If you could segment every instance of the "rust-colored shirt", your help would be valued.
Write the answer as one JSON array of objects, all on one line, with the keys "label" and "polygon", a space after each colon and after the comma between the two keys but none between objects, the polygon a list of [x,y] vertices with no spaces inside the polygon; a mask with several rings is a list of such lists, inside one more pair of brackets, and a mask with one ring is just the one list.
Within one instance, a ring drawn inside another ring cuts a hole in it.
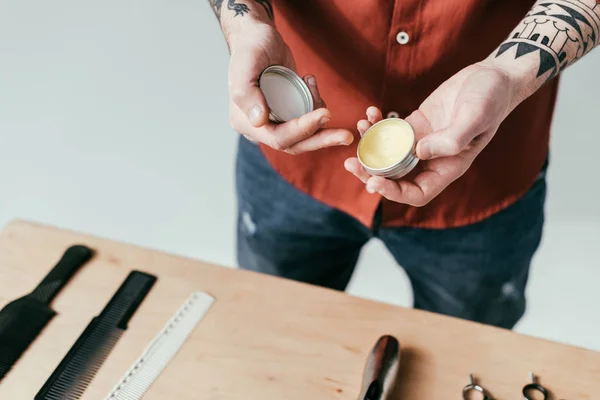
[{"label": "rust-colored shirt", "polygon": [[503,123],[492,141],[476,159],[468,171],[426,206],[418,208],[388,201],[376,194],[368,194],[364,184],[343,167],[345,159],[355,155],[359,137],[355,123],[364,118],[367,106],[376,105],[387,115],[405,117],[418,108],[421,102],[443,82],[464,67],[484,59],[505,39],[534,4],[532,0],[274,0],[276,26],[294,54],[300,75],[315,73],[322,95],[332,113],[331,127],[346,127],[357,134],[354,144],[294,156],[261,146],[266,158],[284,179],[321,202],[350,214],[367,226],[371,226],[378,205],[383,201],[382,210],[383,226],[407,226],[431,228],[455,227],[479,221],[514,203],[529,189],[543,166],[548,152],[550,129],[558,83],[556,79],[543,86],[539,91],[520,105]]}]

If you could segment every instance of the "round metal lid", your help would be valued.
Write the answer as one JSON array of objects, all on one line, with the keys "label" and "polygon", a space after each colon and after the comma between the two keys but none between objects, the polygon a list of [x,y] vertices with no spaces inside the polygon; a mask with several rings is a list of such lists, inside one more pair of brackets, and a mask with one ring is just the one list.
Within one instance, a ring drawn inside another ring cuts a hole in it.
[{"label": "round metal lid", "polygon": [[299,117],[313,110],[314,105],[312,95],[306,83],[291,69],[278,65],[274,65],[265,69],[262,73],[259,79],[259,85],[267,101],[270,111],[269,117],[272,122],[279,123],[288,121]]}]

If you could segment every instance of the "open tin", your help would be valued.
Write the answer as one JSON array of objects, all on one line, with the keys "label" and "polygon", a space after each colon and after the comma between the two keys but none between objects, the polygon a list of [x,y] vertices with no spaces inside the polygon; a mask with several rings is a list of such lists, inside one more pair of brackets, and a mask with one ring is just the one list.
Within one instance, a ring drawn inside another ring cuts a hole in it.
[{"label": "open tin", "polygon": [[358,160],[366,171],[373,176],[380,176],[388,179],[395,180],[399,179],[406,175],[414,169],[419,160],[416,155],[416,143],[414,131],[411,125],[405,120],[398,118],[389,118],[381,121],[370,127],[363,135],[358,145],[357,154]]},{"label": "open tin", "polygon": [[312,111],[314,107],[314,103],[312,95],[309,88],[302,78],[289,68],[279,65],[272,65],[265,69],[261,74],[259,78],[259,85],[266,99],[269,109],[269,120],[274,123],[283,123],[299,117]]}]

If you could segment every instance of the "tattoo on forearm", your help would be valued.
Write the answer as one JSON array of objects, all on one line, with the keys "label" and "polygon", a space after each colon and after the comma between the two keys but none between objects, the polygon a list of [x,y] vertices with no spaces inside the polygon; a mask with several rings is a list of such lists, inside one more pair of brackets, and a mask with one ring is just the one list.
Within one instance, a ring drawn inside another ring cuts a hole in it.
[{"label": "tattoo on forearm", "polygon": [[270,0],[254,0],[258,3],[264,8],[267,14],[272,21],[274,18],[274,14],[271,2]]},{"label": "tattoo on forearm", "polygon": [[[245,4],[241,3],[236,3],[236,0],[227,0],[227,8],[235,12],[235,16],[241,15],[242,16],[250,11],[249,7]],[[220,18],[222,5],[225,0],[211,0],[214,12],[220,20]]]},{"label": "tattoo on forearm", "polygon": [[541,77],[550,71],[547,80],[551,79],[570,65],[574,63],[600,43],[600,0],[538,0],[531,10],[511,35],[498,49],[496,57],[500,56],[512,48],[516,47],[515,59],[539,50],[540,62],[536,77]]},{"label": "tattoo on forearm", "polygon": [[[235,13],[234,17],[235,16],[243,16],[251,11],[249,6],[245,4],[240,2],[236,2],[236,0],[227,0],[227,8]],[[262,6],[265,10],[270,19],[274,19],[274,15],[272,6],[270,0],[253,0]],[[218,18],[220,19],[222,5],[225,0],[210,0],[212,4],[213,10]]]}]

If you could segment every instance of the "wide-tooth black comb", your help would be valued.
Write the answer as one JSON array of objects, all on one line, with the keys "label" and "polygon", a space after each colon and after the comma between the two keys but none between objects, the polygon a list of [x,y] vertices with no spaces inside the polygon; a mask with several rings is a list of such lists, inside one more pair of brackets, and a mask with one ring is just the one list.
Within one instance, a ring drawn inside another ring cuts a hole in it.
[{"label": "wide-tooth black comb", "polygon": [[0,382],[5,377],[14,364],[42,331],[49,322],[56,314],[50,307],[52,300],[68,282],[75,273],[93,256],[93,250],[83,245],[76,245],[68,248],[58,262],[33,292],[6,305],[0,312]]},{"label": "wide-tooth black comb", "polygon": [[36,396],[34,400],[75,400],[81,397],[126,329],[129,321],[156,281],[157,277],[138,271],[132,271],[100,314],[93,319],[41,389]]}]

